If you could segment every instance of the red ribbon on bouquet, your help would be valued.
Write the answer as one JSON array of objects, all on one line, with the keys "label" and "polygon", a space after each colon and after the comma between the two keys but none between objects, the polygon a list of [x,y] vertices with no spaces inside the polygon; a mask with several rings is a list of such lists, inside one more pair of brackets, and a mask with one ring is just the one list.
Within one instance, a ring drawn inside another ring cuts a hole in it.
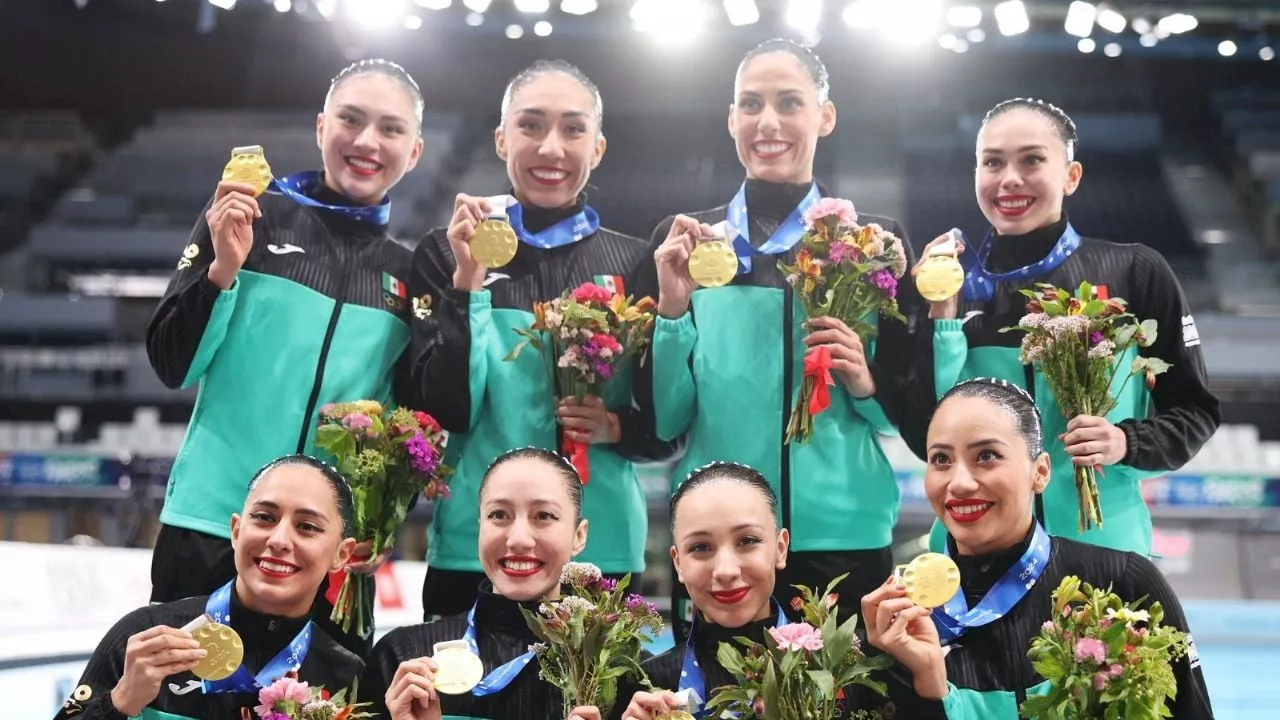
[{"label": "red ribbon on bouquet", "polygon": [[583,485],[587,485],[590,479],[589,464],[589,444],[584,443],[565,437],[562,447],[562,452],[577,471]]},{"label": "red ribbon on bouquet", "polygon": [[834,380],[831,374],[832,364],[832,356],[829,346],[818,346],[808,351],[805,355],[803,377],[814,379],[814,389],[808,409],[811,416],[816,416],[830,407],[830,395],[829,386],[834,385]]}]

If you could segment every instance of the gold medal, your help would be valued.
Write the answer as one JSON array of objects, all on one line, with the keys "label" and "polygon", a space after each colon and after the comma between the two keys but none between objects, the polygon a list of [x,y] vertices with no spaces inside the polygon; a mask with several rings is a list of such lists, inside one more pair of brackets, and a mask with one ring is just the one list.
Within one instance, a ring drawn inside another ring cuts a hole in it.
[{"label": "gold medal", "polygon": [[222,177],[222,181],[243,183],[254,187],[254,197],[260,196],[266,189],[272,178],[271,170],[266,160],[262,146],[250,146],[236,147],[231,152],[232,158],[225,167]]},{"label": "gold medal", "polygon": [[708,241],[699,242],[690,255],[688,265],[690,276],[700,286],[706,288],[720,287],[729,284],[736,275],[738,267],[738,259],[731,246],[726,240],[717,239]]},{"label": "gold medal", "polygon": [[481,265],[487,268],[499,268],[509,264],[516,254],[518,243],[514,230],[504,217],[491,217],[480,223],[470,243],[470,247],[473,258]]},{"label": "gold medal", "polygon": [[432,659],[437,665],[434,681],[434,687],[440,693],[458,695],[470,692],[482,679],[484,675],[483,663],[479,657],[472,652],[465,641],[459,640],[435,643]]},{"label": "gold medal", "polygon": [[941,607],[955,595],[960,586],[960,576],[958,567],[948,556],[938,553],[925,553],[915,558],[907,566],[899,566],[895,572],[905,586],[908,599],[918,606],[931,609]]},{"label": "gold medal", "polygon": [[197,666],[191,671],[195,676],[205,680],[215,681],[222,680],[233,675],[243,662],[244,648],[242,640],[232,628],[218,623],[206,623],[191,631],[191,635],[207,653]]},{"label": "gold medal", "polygon": [[923,263],[917,273],[915,281],[921,296],[929,301],[936,302],[944,301],[956,295],[964,285],[964,270],[956,255],[930,255]]}]

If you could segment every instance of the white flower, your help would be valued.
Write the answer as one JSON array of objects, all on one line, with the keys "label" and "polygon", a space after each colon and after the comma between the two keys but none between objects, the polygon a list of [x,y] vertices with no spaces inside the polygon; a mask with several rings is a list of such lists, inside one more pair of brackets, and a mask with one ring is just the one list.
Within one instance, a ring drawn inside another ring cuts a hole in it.
[{"label": "white flower", "polygon": [[1131,624],[1135,622],[1150,622],[1150,613],[1145,610],[1130,610],[1127,608],[1122,608],[1118,610],[1114,609],[1108,609],[1106,615],[1110,619],[1127,624]]},{"label": "white flower", "polygon": [[1056,340],[1079,335],[1088,329],[1090,320],[1087,316],[1079,315],[1052,317],[1046,321],[1044,327],[1052,336]]},{"label": "white flower", "polygon": [[1024,328],[1031,329],[1037,329],[1043,327],[1049,318],[1047,314],[1040,312],[1038,313],[1030,313],[1026,315],[1020,320],[1019,325]]},{"label": "white flower", "polygon": [[560,326],[563,322],[563,314],[556,310],[547,310],[544,315],[545,324],[550,328],[554,328]]},{"label": "white flower", "polygon": [[563,598],[560,602],[560,607],[566,610],[571,614],[578,612],[585,614],[595,610],[596,606],[588,600],[578,596],[570,595]]},{"label": "white flower", "polygon": [[1088,352],[1088,358],[1102,359],[1110,358],[1114,352],[1115,348],[1115,344],[1110,340],[1102,340],[1099,344],[1091,348]]},{"label": "white flower", "polygon": [[578,562],[568,562],[563,566],[561,576],[561,583],[584,587],[597,581],[603,576],[600,570],[595,564]]}]

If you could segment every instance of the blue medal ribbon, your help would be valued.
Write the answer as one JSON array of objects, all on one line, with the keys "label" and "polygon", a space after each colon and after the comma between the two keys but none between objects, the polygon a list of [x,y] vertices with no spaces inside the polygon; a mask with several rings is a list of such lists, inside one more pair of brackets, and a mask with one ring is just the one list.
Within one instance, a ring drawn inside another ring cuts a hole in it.
[{"label": "blue medal ribbon", "polygon": [[933,610],[932,618],[938,630],[942,644],[946,645],[956,640],[970,628],[983,626],[1002,618],[1020,602],[1035,584],[1045,569],[1049,556],[1051,543],[1050,537],[1037,521],[1031,543],[1018,561],[1011,565],[974,609],[969,609],[962,587],[943,607]]},{"label": "blue medal ribbon", "polygon": [[976,253],[964,253],[959,257],[965,272],[965,279],[963,289],[963,299],[968,302],[986,302],[994,298],[996,282],[1008,280],[1028,280],[1046,275],[1058,267],[1081,246],[1081,237],[1068,222],[1063,233],[1048,255],[1036,263],[1004,273],[992,273],[986,270],[986,262],[991,250],[995,229],[989,230]]},{"label": "blue medal ribbon", "polygon": [[[308,652],[313,632],[313,623],[309,620],[296,637],[255,676],[243,664],[228,678],[217,681],[203,681],[203,694],[238,693],[255,693],[287,674],[299,669]],[[235,581],[234,579],[210,595],[206,605],[206,612],[215,623],[230,626],[231,591]]]},{"label": "blue medal ribbon", "polygon": [[577,242],[595,233],[600,228],[600,220],[596,211],[589,206],[584,206],[581,211],[554,224],[538,232],[530,232],[523,225],[523,207],[517,203],[506,208],[508,221],[520,241],[533,247],[546,250],[557,248]]},{"label": "blue medal ribbon", "polygon": [[[536,653],[530,650],[492,671],[471,690],[471,694],[475,696],[486,696],[494,694],[506,688],[524,669],[534,658]],[[475,614],[478,600],[467,614],[467,627],[463,639],[473,654],[480,658],[480,653],[476,638]]]},{"label": "blue medal ribbon", "polygon": [[302,205],[322,209],[358,221],[375,225],[388,225],[390,217],[391,200],[386,196],[380,204],[372,206],[357,206],[331,205],[317,201],[308,195],[322,182],[323,174],[318,171],[305,171],[282,178],[274,178],[267,189],[284,195]]},{"label": "blue medal ribbon", "polygon": [[805,233],[804,213],[822,197],[815,181],[807,193],[762,246],[757,248],[751,244],[750,237],[745,182],[740,188],[731,201],[726,211],[726,219],[733,248],[739,262],[738,275],[752,272],[752,255],[777,255],[787,252],[797,244]]},{"label": "blue medal ribbon", "polygon": [[[694,650],[694,633],[697,622],[697,616],[696,612],[687,637],[678,691],[692,690],[705,703],[708,699],[706,688],[705,676],[696,658]],[[788,618],[775,597],[773,603],[777,617],[775,628],[779,628],[789,624]],[[705,717],[704,712],[698,712],[696,717]]]}]

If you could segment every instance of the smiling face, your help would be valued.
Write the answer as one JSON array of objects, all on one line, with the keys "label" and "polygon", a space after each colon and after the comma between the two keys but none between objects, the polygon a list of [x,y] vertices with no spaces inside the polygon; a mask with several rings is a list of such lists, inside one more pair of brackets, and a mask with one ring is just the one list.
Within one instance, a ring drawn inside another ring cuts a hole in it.
[{"label": "smiling face", "polygon": [[563,72],[547,71],[521,84],[511,95],[502,126],[495,133],[496,153],[506,164],[508,177],[521,204],[551,209],[572,206],[605,153],[606,141],[600,133],[594,95],[577,79]]},{"label": "smiling face", "polygon": [[333,486],[318,470],[302,465],[282,465],[271,470],[255,484],[246,501],[242,514],[232,515],[231,536],[237,574],[236,594],[250,610],[273,615],[300,617],[309,612],[319,587],[329,572],[345,567],[356,541],[346,537]]},{"label": "smiling face", "polygon": [[959,553],[967,555],[987,554],[1013,546],[1023,539],[1032,521],[1032,502],[1035,494],[1042,493],[1050,478],[1050,459],[1044,452],[1032,460],[1026,441],[1019,433],[1012,415],[996,403],[981,397],[956,396],[946,399],[936,410],[928,430],[928,461],[925,478],[926,494],[935,512],[954,539]]},{"label": "smiling face", "polygon": [[535,458],[521,458],[508,461],[494,468],[484,483],[480,499],[479,555],[483,567],[497,594],[518,601],[553,598],[558,594],[562,567],[586,546],[587,521],[578,519],[573,500],[566,488],[562,471],[544,460]]},{"label": "smiling face", "polygon": [[1084,171],[1080,163],[1068,160],[1067,146],[1050,120],[1041,113],[1023,107],[1006,111],[990,119],[979,133],[977,145],[977,169],[975,175],[975,192],[981,211],[1000,235],[1021,235],[1057,222],[1061,218],[1064,199],[1076,191]]},{"label": "smiling face", "polygon": [[833,103],[820,101],[814,80],[799,59],[787,52],[771,52],[751,57],[741,69],[735,82],[735,100],[729,111],[728,129],[735,142],[738,157],[749,178],[776,183],[806,183],[812,180],[817,140],[832,133],[836,123],[836,110]]},{"label": "smiling face", "polygon": [[708,621],[727,627],[740,627],[750,622],[768,617],[772,611],[772,599],[777,571],[785,567],[789,540],[787,529],[779,530],[766,498],[757,488],[729,479],[716,479],[694,488],[678,500],[673,527],[674,544],[670,551],[680,581],[686,588],[694,604]]},{"label": "smiling face", "polygon": [[321,150],[326,186],[360,204],[373,205],[381,202],[389,189],[417,164],[423,148],[415,102],[407,90],[398,80],[379,73],[363,73],[345,78],[332,92],[323,111],[317,118],[317,142]]}]

